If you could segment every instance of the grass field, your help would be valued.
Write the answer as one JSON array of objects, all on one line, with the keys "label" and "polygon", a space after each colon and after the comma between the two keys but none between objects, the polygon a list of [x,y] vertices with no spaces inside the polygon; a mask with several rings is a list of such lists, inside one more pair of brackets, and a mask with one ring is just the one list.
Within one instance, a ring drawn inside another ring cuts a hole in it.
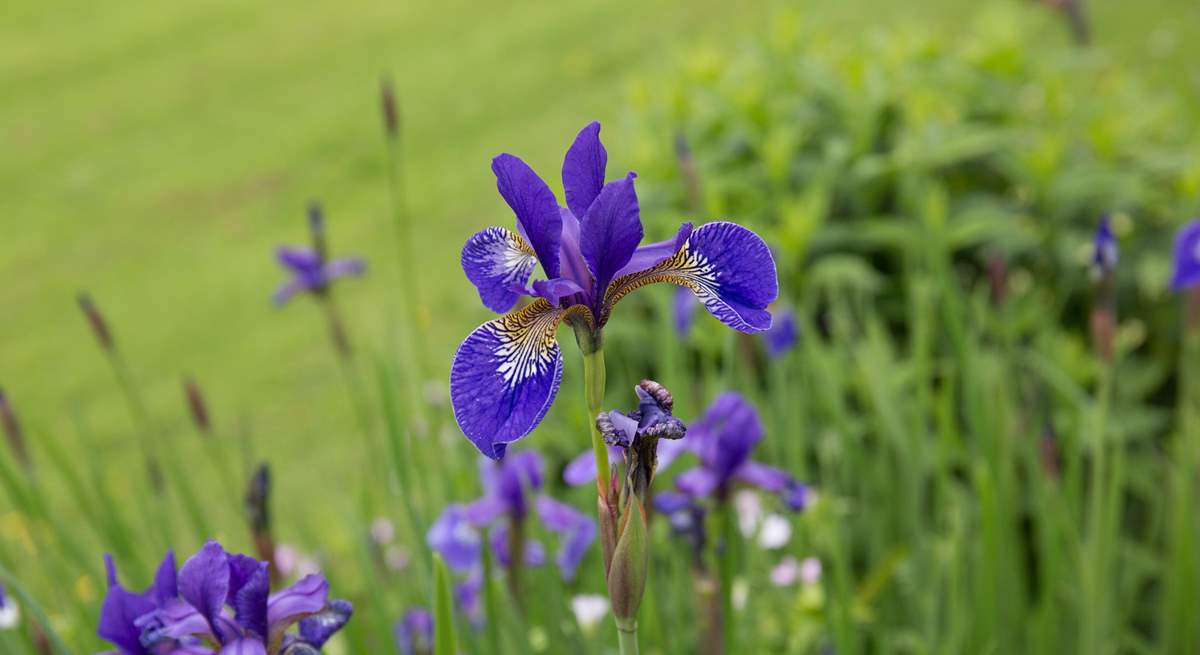
[{"label": "grass field", "polygon": [[[338,286],[339,299],[361,350],[384,357],[416,331],[434,396],[446,377],[453,346],[487,314],[457,264],[463,239],[480,227],[511,222],[487,165],[493,154],[509,150],[526,158],[557,189],[563,144],[589,119],[602,120],[614,170],[627,166],[628,87],[632,79],[662,74],[699,49],[727,50],[767,32],[782,3],[651,2],[518,3],[485,8],[471,2],[342,4],[219,2],[88,4],[18,3],[0,10],[0,191],[0,381],[30,432],[36,456],[45,454],[38,440],[53,439],[128,496],[137,446],[125,401],[74,302],[77,291],[90,291],[107,317],[169,450],[200,457],[190,434],[180,380],[193,375],[205,389],[220,432],[251,445],[226,448],[238,465],[266,456],[276,465],[279,514],[295,540],[326,543],[340,553],[354,540],[342,526],[315,534],[365,499],[354,493],[363,459],[353,413],[318,311],[306,301],[275,309],[268,298],[283,276],[271,256],[275,245],[306,241],[305,206],[311,198],[325,203],[334,253],[364,255],[373,268],[367,277]],[[1200,101],[1200,7],[1173,0],[1154,0],[1133,6],[1094,2],[1095,34],[1102,56],[1144,61],[1148,79]],[[394,258],[378,97],[380,75],[394,78],[403,114],[404,176],[421,310],[393,333]],[[803,5],[803,12],[849,34],[884,29],[892,20],[922,23],[949,34],[973,11],[964,4],[928,0],[883,8],[865,1]],[[240,490],[205,494],[220,535],[241,535]],[[455,471],[469,470],[475,457],[442,406],[434,427],[451,435]],[[99,553],[94,568],[71,582],[77,596],[99,602]],[[74,522],[81,511],[62,488],[45,490],[62,517]],[[16,521],[9,499],[0,497],[0,527]],[[474,483],[458,478],[445,485],[468,494]],[[27,553],[14,537],[7,553],[19,561]],[[563,396],[578,398],[578,380],[568,379]],[[76,645],[89,630],[70,626]],[[217,484],[207,471],[200,486]]]}]

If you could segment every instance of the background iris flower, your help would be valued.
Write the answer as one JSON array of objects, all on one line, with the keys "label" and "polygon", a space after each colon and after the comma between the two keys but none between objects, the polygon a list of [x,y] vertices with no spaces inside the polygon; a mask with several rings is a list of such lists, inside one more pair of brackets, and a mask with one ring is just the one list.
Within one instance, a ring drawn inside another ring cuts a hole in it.
[{"label": "background iris flower", "polygon": [[684,472],[675,479],[678,493],[660,492],[655,497],[656,508],[665,513],[677,511],[688,505],[688,501],[705,497],[726,499],[735,484],[744,483],[778,495],[789,508],[796,511],[804,509],[809,500],[809,489],[783,470],[754,461],[749,456],[764,434],[762,423],[755,409],[744,397],[734,392],[723,392],[711,403],[701,418],[690,424],[687,438],[680,440],[677,447],[696,454],[700,465]]},{"label": "background iris flower", "polygon": [[[469,504],[453,504],[446,507],[427,533],[427,544],[440,554],[449,567],[468,576],[457,588],[459,603],[469,615],[477,615],[477,596],[483,580],[483,532],[487,529],[493,554],[502,567],[511,568],[513,563],[510,529],[524,533],[523,523],[532,508],[545,528],[559,536],[560,546],[556,559],[562,578],[572,580],[579,564],[596,536],[595,521],[575,509],[540,492],[543,484],[541,456],[531,450],[511,455],[500,462],[482,461],[481,476],[484,481],[484,495]],[[521,538],[519,542],[524,553],[522,564],[540,567],[545,561],[545,550],[538,540]]]},{"label": "background iris flower", "polygon": [[1175,291],[1182,291],[1200,284],[1200,219],[1196,219],[1185,225],[1176,235],[1174,250],[1174,268],[1170,284]]},{"label": "background iris flower", "polygon": [[312,247],[280,246],[276,252],[277,261],[292,277],[280,286],[271,297],[276,304],[283,305],[298,293],[309,293],[319,296],[326,293],[332,281],[342,277],[362,275],[366,269],[366,263],[362,258],[354,257],[328,259],[323,214],[319,205],[312,203],[309,208],[309,223],[312,242]]},{"label": "background iris flower", "polygon": [[[605,183],[607,153],[599,139],[600,124],[593,122],[581,130],[566,153],[562,171],[566,207],[561,207],[550,188],[524,161],[510,154],[501,154],[491,162],[499,191],[516,216],[517,232],[498,227],[487,228],[470,237],[462,252],[462,267],[486,306],[497,312],[509,312],[523,296],[534,302],[477,328],[458,347],[450,374],[451,396],[456,419],[467,438],[487,457],[502,458],[508,444],[528,434],[546,414],[560,385],[564,365],[555,332],[564,320],[596,345],[616,303],[629,292],[651,283],[668,282],[690,289],[710,313],[729,326],[748,333],[769,329],[772,319],[766,308],[779,294],[774,262],[766,244],[752,231],[731,222],[712,222],[693,229],[691,222],[682,224],[672,239],[645,245],[633,173]],[[546,278],[528,282],[539,264]]]}]

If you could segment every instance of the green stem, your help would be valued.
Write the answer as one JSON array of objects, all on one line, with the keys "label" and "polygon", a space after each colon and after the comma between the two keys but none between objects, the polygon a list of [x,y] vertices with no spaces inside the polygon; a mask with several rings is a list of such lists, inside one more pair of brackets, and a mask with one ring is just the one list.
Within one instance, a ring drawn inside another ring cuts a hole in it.
[{"label": "green stem", "polygon": [[736,648],[736,633],[733,615],[732,589],[734,573],[733,548],[736,527],[733,508],[727,500],[721,500],[719,504],[720,536],[717,554],[718,561],[720,618],[723,632],[724,650],[727,654],[738,652]]},{"label": "green stem", "polygon": [[604,399],[606,379],[604,352],[600,335],[594,335],[585,327],[577,327],[576,332],[577,340],[583,353],[585,396],[588,409],[588,420],[592,445],[597,466],[597,482],[598,492],[602,498],[607,498],[609,469],[608,450],[596,425],[596,417],[600,411]]},{"label": "green stem", "polygon": [[622,622],[618,621],[618,636],[619,652],[623,655],[638,655],[639,649],[637,635],[637,624],[636,620],[631,620],[627,622]]}]

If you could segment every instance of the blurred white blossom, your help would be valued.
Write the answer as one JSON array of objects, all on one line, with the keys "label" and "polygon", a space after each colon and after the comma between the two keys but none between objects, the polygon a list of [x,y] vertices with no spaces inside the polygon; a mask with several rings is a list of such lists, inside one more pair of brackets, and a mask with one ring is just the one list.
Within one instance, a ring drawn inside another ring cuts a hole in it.
[{"label": "blurred white blossom", "polygon": [[605,617],[609,610],[609,600],[604,596],[596,594],[575,595],[571,600],[571,607],[580,626],[585,632],[592,629]]},{"label": "blurred white blossom", "polygon": [[761,547],[768,550],[778,549],[787,544],[791,537],[792,531],[790,521],[785,517],[779,514],[769,514],[763,519],[761,528],[758,537],[758,542]]}]

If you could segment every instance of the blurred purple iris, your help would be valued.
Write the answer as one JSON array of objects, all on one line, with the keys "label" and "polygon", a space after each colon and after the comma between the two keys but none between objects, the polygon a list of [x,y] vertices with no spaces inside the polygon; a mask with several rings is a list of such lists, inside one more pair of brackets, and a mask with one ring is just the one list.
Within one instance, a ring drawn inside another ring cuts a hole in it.
[{"label": "blurred purple iris", "polygon": [[[532,509],[546,529],[558,535],[560,546],[556,561],[563,579],[572,580],[579,564],[597,534],[594,520],[569,506],[539,492],[543,484],[541,458],[536,452],[524,451],[507,457],[499,462],[482,461],[481,472],[484,483],[484,495],[469,504],[453,504],[446,507],[427,533],[427,545],[442,555],[449,567],[468,576],[456,589],[460,606],[470,615],[478,616],[478,592],[482,585],[483,529],[489,530],[491,551],[501,567],[508,568],[514,563],[509,530],[517,530],[524,535],[524,522]],[[530,567],[545,564],[546,555],[542,544],[534,539],[522,539],[522,562]]]},{"label": "blurred purple iris", "polygon": [[394,630],[394,637],[398,653],[402,655],[429,655],[432,651],[434,628],[434,617],[429,611],[423,608],[415,608],[405,613],[401,620],[397,621]]},{"label": "blurred purple iris", "polygon": [[[176,573],[173,554],[169,553],[160,566],[153,585],[141,594],[127,591],[119,584],[111,557],[106,557],[110,585],[101,612],[98,635],[116,646],[120,655],[156,655],[182,653],[190,655],[302,655],[319,653],[325,642],[349,620],[353,609],[348,601],[328,599],[328,584],[322,575],[309,575],[285,590],[270,594],[268,564],[248,556],[228,553],[216,541],[210,541]],[[289,634],[288,629],[298,623],[298,631]]]},{"label": "blurred purple iris", "polygon": [[1119,257],[1119,250],[1117,241],[1111,227],[1111,216],[1105,215],[1101,220],[1094,235],[1092,260],[1091,264],[1094,276],[1099,279],[1111,275],[1115,272]]},{"label": "blurred purple iris", "polygon": [[1184,226],[1176,235],[1174,250],[1174,268],[1170,284],[1175,291],[1182,291],[1200,285],[1200,219],[1195,219]]},{"label": "blurred purple iris", "polygon": [[[762,333],[767,354],[773,358],[779,358],[791,350],[798,343],[799,331],[795,313],[790,309],[775,309],[771,326]],[[673,324],[678,336],[685,338],[689,335],[695,320],[695,312],[699,305],[693,294],[681,286],[672,299]]]},{"label": "blurred purple iris", "polygon": [[678,493],[666,492],[656,494],[655,507],[666,514],[688,506],[690,501],[711,496],[722,501],[727,498],[733,486],[740,483],[748,484],[777,495],[793,511],[805,509],[809,499],[809,488],[780,469],[751,460],[749,456],[764,434],[762,423],[752,405],[736,392],[725,392],[718,396],[699,419],[691,424],[687,438],[681,441],[682,447],[698,456],[700,465],[684,472],[675,479]]},{"label": "blurred purple iris", "polygon": [[333,280],[347,276],[359,276],[366,271],[366,262],[358,257],[328,259],[322,210],[318,204],[312,203],[309,208],[309,224],[313,243],[311,247],[294,247],[284,246],[277,249],[276,256],[281,266],[291,275],[291,279],[281,285],[271,297],[277,305],[282,305],[299,293],[309,293],[319,296],[326,294]]},{"label": "blurred purple iris", "polygon": [[771,327],[763,335],[767,353],[773,358],[780,358],[796,346],[799,336],[799,332],[795,314],[791,309],[785,309],[777,313],[776,318]]},{"label": "blurred purple iris", "polygon": [[[487,457],[501,459],[508,444],[531,432],[547,413],[561,383],[563,363],[555,332],[564,320],[597,343],[616,303],[625,295],[646,284],[666,282],[690,289],[711,313],[728,326],[748,333],[769,329],[772,319],[766,308],[778,295],[774,258],[760,237],[731,222],[713,222],[694,229],[690,223],[682,224],[672,239],[645,245],[633,173],[606,183],[607,152],[599,140],[600,123],[591,123],[581,130],[566,153],[562,171],[566,207],[560,206],[551,189],[523,160],[503,153],[491,162],[499,192],[517,217],[517,232],[491,226],[468,239],[460,258],[467,277],[476,286],[483,304],[495,312],[510,312],[522,297],[533,297],[533,303],[476,328],[459,347],[451,371],[451,396],[457,421],[467,438]],[[528,282],[538,264],[547,278]]]}]

